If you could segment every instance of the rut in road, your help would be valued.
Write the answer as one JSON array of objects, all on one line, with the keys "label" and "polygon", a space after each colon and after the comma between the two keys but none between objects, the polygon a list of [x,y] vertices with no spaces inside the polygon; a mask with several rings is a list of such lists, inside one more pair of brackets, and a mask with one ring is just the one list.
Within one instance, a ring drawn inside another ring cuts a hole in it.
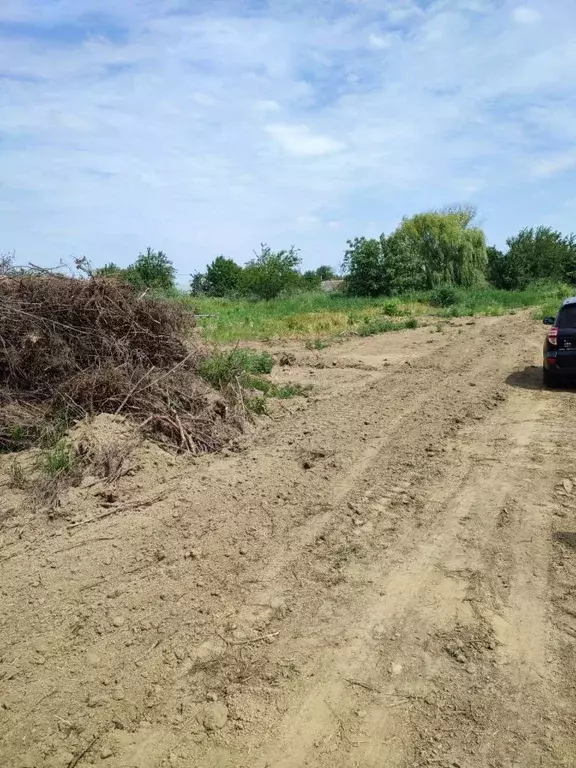
[{"label": "rut in road", "polygon": [[[110,768],[180,766],[265,768],[408,766],[576,766],[574,703],[576,617],[576,568],[571,533],[576,527],[571,479],[576,469],[559,460],[571,442],[573,392],[541,392],[533,372],[517,373],[538,360],[540,336],[532,321],[523,316],[459,324],[431,340],[426,330],[408,332],[410,357],[394,366],[373,370],[402,343],[402,335],[355,342],[354,355],[370,359],[370,368],[338,381],[306,409],[270,426],[242,456],[201,461],[197,472],[182,478],[149,464],[151,482],[164,484],[169,497],[150,511],[111,520],[104,533],[116,539],[115,559],[102,566],[106,543],[93,544],[71,561],[44,539],[33,550],[42,572],[42,604],[33,599],[23,555],[7,562],[6,597],[13,632],[6,659],[19,673],[26,695],[5,716],[10,735],[0,742],[14,768],[23,754],[41,754],[46,766],[68,754],[52,735],[55,715],[77,726],[62,737],[68,750],[80,749],[89,733],[98,733],[113,754],[104,761]],[[22,638],[32,637],[50,648],[39,668]],[[103,628],[112,614],[127,620],[114,633]],[[29,707],[51,690],[50,706]]]}]

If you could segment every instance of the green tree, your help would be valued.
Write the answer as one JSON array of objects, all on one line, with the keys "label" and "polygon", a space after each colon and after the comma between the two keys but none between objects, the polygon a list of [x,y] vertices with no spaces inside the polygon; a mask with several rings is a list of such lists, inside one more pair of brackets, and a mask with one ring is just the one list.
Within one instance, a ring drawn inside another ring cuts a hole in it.
[{"label": "green tree", "polygon": [[172,263],[163,251],[155,251],[148,246],[146,253],[139,254],[138,258],[134,264],[129,266],[126,272],[126,279],[130,282],[139,287],[153,288],[165,290],[171,289],[175,287],[176,270],[174,268]]},{"label": "green tree", "polygon": [[348,246],[345,252],[342,268],[345,274],[347,291],[350,295],[361,296],[376,296],[384,294],[390,290],[387,278],[385,253],[382,247],[382,239],[368,239],[363,236],[346,242]]},{"label": "green tree", "polygon": [[275,298],[284,292],[290,291],[297,287],[301,279],[298,269],[301,261],[298,250],[292,247],[288,250],[282,250],[274,253],[267,244],[262,244],[260,253],[255,255],[254,259],[247,263],[242,273],[240,288],[243,293],[261,299],[269,300]]},{"label": "green tree", "polygon": [[524,228],[516,235],[507,240],[508,251],[504,254],[491,253],[489,279],[498,287],[509,289],[522,289],[531,282],[542,279],[555,280],[569,280],[573,282],[576,275],[576,239],[574,235],[565,236],[549,227],[540,226],[536,228]]},{"label": "green tree", "polygon": [[318,275],[317,270],[309,270],[302,273],[301,279],[302,287],[306,290],[318,290],[321,285],[322,278]]},{"label": "green tree", "polygon": [[94,270],[93,272],[94,276],[101,277],[115,277],[122,278],[125,274],[126,270],[122,268],[113,262],[110,262],[101,267]]},{"label": "green tree", "polygon": [[235,293],[239,287],[242,275],[242,267],[235,263],[232,259],[228,259],[223,256],[218,256],[208,265],[205,276],[205,292],[211,296],[222,297]]},{"label": "green tree", "polygon": [[197,272],[191,275],[190,286],[190,294],[194,296],[200,296],[208,294],[208,288],[206,280],[206,275],[202,273]]},{"label": "green tree", "polygon": [[317,276],[320,281],[326,281],[338,279],[338,276],[332,267],[327,265],[322,265],[316,269],[315,272]]},{"label": "green tree", "polygon": [[388,293],[403,293],[422,290],[426,287],[426,277],[424,264],[417,243],[403,232],[397,231],[387,238],[383,234],[380,239],[381,245],[384,255],[386,279],[385,281]]},{"label": "green tree", "polygon": [[424,288],[429,289],[442,285],[451,285],[469,287],[480,283],[484,280],[487,263],[487,253],[484,233],[480,228],[470,226],[475,214],[473,209],[453,207],[446,212],[431,212],[419,214],[403,220],[396,232],[418,257],[422,267]]},{"label": "green tree", "polygon": [[489,246],[487,249],[487,278],[490,283],[495,286],[501,288],[505,287],[506,279],[506,258],[504,253],[494,246]]}]

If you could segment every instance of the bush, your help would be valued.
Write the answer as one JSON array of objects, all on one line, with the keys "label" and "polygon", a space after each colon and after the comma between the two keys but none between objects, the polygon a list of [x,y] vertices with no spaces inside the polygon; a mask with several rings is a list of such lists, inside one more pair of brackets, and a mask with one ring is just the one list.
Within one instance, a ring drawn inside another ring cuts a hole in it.
[{"label": "bush", "polygon": [[272,251],[270,247],[263,243],[260,254],[247,264],[243,271],[239,287],[244,294],[259,299],[270,300],[276,298],[281,294],[296,289],[301,281],[301,276],[297,270],[301,260],[296,249],[292,246],[288,251],[284,250],[277,252]]},{"label": "bush", "polygon": [[494,286],[508,290],[522,290],[535,281],[544,280],[554,281],[567,280],[572,283],[576,282],[576,237],[572,235],[566,236],[548,227],[535,228],[526,228],[507,240],[508,252],[503,253],[494,248],[489,249],[489,261],[488,278]]},{"label": "bush", "polygon": [[268,412],[268,405],[267,400],[265,396],[253,396],[245,399],[245,405],[247,410],[257,415],[266,415]]},{"label": "bush", "polygon": [[398,304],[394,301],[387,301],[382,304],[382,314],[392,317],[397,316],[402,314],[401,310],[399,309]]},{"label": "bush", "polygon": [[269,354],[246,349],[235,349],[230,351],[218,351],[199,363],[198,370],[199,375],[216,388],[223,389],[230,384],[239,383],[244,384],[246,374],[268,374],[272,371],[274,364],[273,358]]},{"label": "bush", "polygon": [[246,398],[244,402],[246,408],[254,413],[266,413],[266,397],[288,399],[299,395],[305,396],[312,387],[298,384],[277,385],[272,381],[257,374],[270,374],[274,365],[274,360],[265,352],[261,353],[254,350],[235,349],[227,352],[218,351],[201,363],[199,367],[199,372],[202,377],[216,388],[223,389],[229,386],[235,386],[242,390],[255,391],[262,394]]},{"label": "bush", "polygon": [[243,383],[246,388],[257,390],[261,392],[266,396],[282,399],[290,399],[297,396],[306,396],[312,388],[311,385],[302,385],[297,383],[284,385],[277,385],[269,380],[248,375],[244,379]]},{"label": "bush", "polygon": [[451,286],[442,286],[432,291],[430,298],[430,303],[432,306],[445,308],[453,306],[457,304],[459,300],[459,295],[457,290]]},{"label": "bush", "polygon": [[148,246],[146,253],[141,253],[134,264],[128,267],[123,273],[126,280],[138,288],[153,288],[163,290],[169,290],[175,288],[176,269],[163,251],[155,251]]},{"label": "bush", "polygon": [[304,290],[316,291],[320,289],[322,279],[315,270],[310,270],[303,273],[301,277],[301,285]]},{"label": "bush", "polygon": [[239,288],[242,276],[242,268],[231,259],[227,259],[222,256],[218,256],[212,263],[208,265],[204,279],[203,291],[208,295],[218,297],[223,297],[231,295],[237,292]]}]

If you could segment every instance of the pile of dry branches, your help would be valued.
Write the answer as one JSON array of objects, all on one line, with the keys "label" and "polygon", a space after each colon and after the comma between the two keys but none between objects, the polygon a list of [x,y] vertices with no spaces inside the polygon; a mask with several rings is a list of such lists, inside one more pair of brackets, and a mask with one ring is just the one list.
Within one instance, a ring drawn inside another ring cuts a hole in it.
[{"label": "pile of dry branches", "polygon": [[193,315],[177,305],[147,298],[131,286],[110,278],[77,279],[55,275],[23,275],[14,277],[0,277],[0,448],[15,449],[33,444],[53,421],[69,424],[88,415],[108,413],[129,415],[146,431],[180,449],[196,453],[217,450],[236,430],[238,425],[228,416],[226,404],[197,376],[197,365],[202,356],[201,350],[183,342],[194,323]]}]

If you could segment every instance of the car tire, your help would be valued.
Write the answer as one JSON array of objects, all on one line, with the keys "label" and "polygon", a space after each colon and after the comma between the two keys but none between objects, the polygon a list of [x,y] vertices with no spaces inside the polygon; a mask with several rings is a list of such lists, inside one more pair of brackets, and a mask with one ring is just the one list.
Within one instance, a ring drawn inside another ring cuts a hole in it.
[{"label": "car tire", "polygon": [[558,378],[557,374],[553,371],[547,368],[543,368],[543,383],[546,388],[553,388],[558,386]]}]

